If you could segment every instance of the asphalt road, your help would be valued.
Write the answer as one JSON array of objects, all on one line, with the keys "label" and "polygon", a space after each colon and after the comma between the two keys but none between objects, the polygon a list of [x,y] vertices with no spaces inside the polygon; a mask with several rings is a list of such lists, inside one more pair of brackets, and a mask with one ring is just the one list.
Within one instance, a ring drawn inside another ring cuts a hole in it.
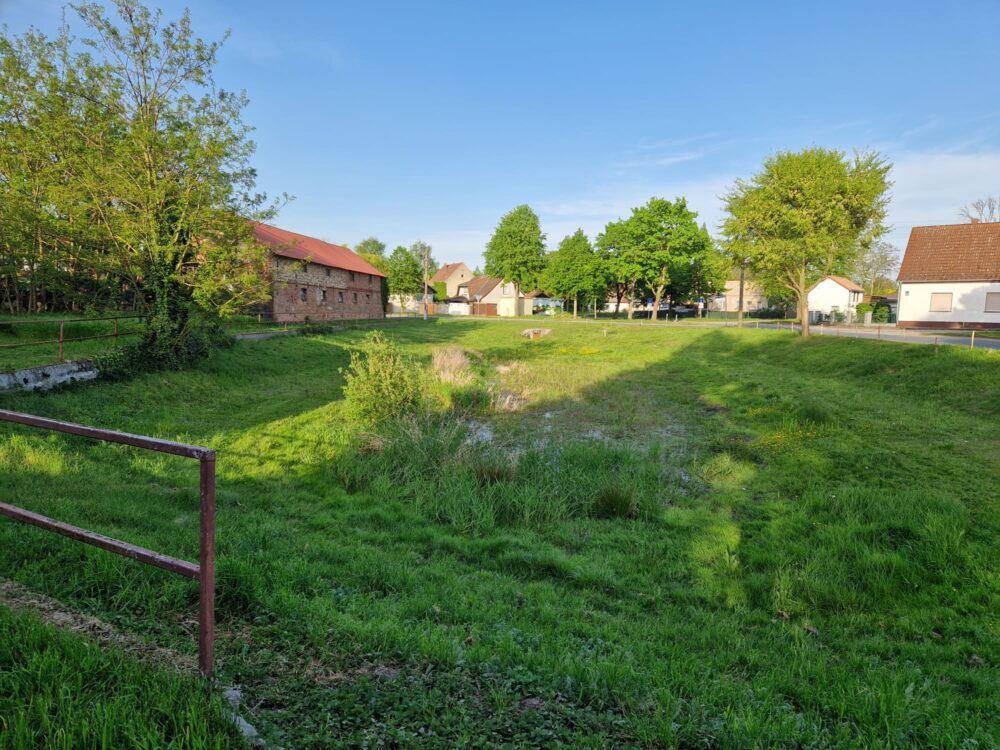
[{"label": "asphalt road", "polygon": [[[834,336],[891,341],[910,344],[947,345],[969,348],[973,341],[971,332],[952,332],[946,333],[905,329],[898,329],[894,326],[842,327],[813,325],[810,332],[815,336]],[[595,325],[657,327],[671,328],[720,327],[732,328],[737,326],[735,321],[702,320],[695,322],[679,322],[636,320],[629,321],[621,319],[563,318],[553,321],[546,321],[546,316],[536,316],[532,318],[482,317],[467,317],[472,320],[503,322],[520,321],[530,323],[535,327],[544,327],[547,322],[572,323]],[[743,327],[787,331],[798,331],[798,325],[789,323],[777,323],[761,320],[749,319],[744,322]],[[977,335],[974,340],[974,348],[1000,350],[1000,340]]]}]

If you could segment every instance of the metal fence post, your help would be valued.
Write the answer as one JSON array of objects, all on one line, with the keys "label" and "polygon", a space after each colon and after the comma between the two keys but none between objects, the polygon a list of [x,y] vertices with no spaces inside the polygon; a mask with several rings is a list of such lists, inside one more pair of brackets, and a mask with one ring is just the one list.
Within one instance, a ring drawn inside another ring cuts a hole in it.
[{"label": "metal fence post", "polygon": [[972,330],[971,334],[970,343],[970,349],[974,349],[976,331]]},{"label": "metal fence post", "polygon": [[58,357],[60,362],[64,361],[64,323],[60,321],[59,328],[59,337],[58,344],[59,350]]},{"label": "metal fence post", "polygon": [[202,456],[200,463],[201,510],[200,516],[199,581],[199,670],[206,679],[212,675],[214,656],[214,626],[215,572],[216,456],[213,450]]}]

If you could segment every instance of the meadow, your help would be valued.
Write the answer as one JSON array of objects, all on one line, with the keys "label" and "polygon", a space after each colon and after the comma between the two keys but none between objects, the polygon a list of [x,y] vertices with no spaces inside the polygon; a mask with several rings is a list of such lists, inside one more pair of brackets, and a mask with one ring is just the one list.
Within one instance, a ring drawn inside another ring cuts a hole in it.
[{"label": "meadow", "polygon": [[[1000,356],[994,352],[826,337],[803,342],[790,332],[727,328],[649,328],[555,323],[541,341],[522,338],[523,321],[436,320],[396,322],[387,331],[426,373],[432,414],[370,429],[358,425],[344,408],[342,370],[367,334],[361,330],[240,342],[193,369],[49,393],[0,395],[0,407],[214,447],[219,453],[218,680],[242,689],[245,715],[270,743],[286,747],[523,747],[997,747],[1000,685]],[[0,609],[0,689],[0,722],[0,746],[105,746],[90,727],[124,724],[149,747],[238,747],[218,697],[206,693],[186,668],[195,652],[196,584],[34,529],[0,520],[0,574],[128,635],[176,654],[176,664],[144,669],[141,657],[55,630],[30,613]],[[5,498],[18,505],[189,560],[197,557],[197,470],[186,460],[0,424],[0,468]],[[433,365],[447,348],[466,361],[455,373]],[[136,700],[144,691],[159,691],[157,702]]]}]

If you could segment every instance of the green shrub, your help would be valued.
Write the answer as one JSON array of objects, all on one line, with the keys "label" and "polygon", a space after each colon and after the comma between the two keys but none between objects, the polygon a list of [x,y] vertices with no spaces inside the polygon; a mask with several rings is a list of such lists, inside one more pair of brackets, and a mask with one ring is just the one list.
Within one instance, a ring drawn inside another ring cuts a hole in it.
[{"label": "green shrub", "polygon": [[888,305],[880,304],[874,308],[872,321],[878,323],[888,323],[891,315],[891,310]]},{"label": "green shrub", "polygon": [[230,347],[234,341],[218,324],[213,323],[187,329],[179,333],[170,335],[154,328],[147,328],[138,340],[133,341],[95,357],[94,363],[103,379],[123,380],[144,372],[185,369],[208,356],[213,349]]},{"label": "green shrub", "polygon": [[866,313],[873,312],[875,308],[871,303],[861,303],[856,306],[856,312],[858,317],[863,319]]},{"label": "green shrub", "polygon": [[426,403],[424,374],[422,368],[411,358],[404,355],[396,342],[379,330],[370,332],[358,350],[352,352],[350,365],[345,374],[345,409],[348,416],[361,424],[371,426],[395,418],[417,415],[425,410]]}]

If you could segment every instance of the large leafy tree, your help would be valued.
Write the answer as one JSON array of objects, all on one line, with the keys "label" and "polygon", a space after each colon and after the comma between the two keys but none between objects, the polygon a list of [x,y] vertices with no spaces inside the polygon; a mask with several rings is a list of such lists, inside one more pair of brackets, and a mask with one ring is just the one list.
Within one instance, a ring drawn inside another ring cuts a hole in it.
[{"label": "large leafy tree", "polygon": [[388,258],[388,283],[390,295],[396,297],[402,306],[404,297],[421,293],[423,289],[423,259],[415,256],[410,250],[403,246],[397,246]]},{"label": "large leafy tree", "polygon": [[[255,147],[241,118],[247,97],[218,89],[212,77],[220,44],[195,37],[188,12],[172,22],[134,2],[116,0],[111,16],[101,4],[73,6],[88,32],[79,45],[65,32],[50,40],[33,32],[17,40],[4,39],[0,51],[4,70],[18,77],[5,79],[0,104],[2,128],[1,190],[15,192],[21,234],[37,236],[62,273],[71,267],[79,280],[113,279],[149,318],[147,341],[167,356],[204,313],[223,314],[266,297],[265,251],[251,241],[252,222],[271,217],[273,209],[255,189],[255,172],[249,161]],[[37,171],[43,191],[31,196],[28,163],[19,171],[8,157],[16,150],[17,129],[32,130],[34,157],[58,166],[47,172]],[[19,99],[16,90],[29,87],[35,93]]]},{"label": "large leafy tree", "polygon": [[561,242],[556,250],[546,256],[546,265],[542,275],[541,286],[546,291],[566,300],[571,300],[573,305],[573,316],[577,317],[579,301],[595,301],[607,293],[607,285],[600,259],[590,241],[582,229],[578,229],[574,234],[566,236]]},{"label": "large leafy tree", "polygon": [[647,204],[634,210],[625,227],[631,238],[630,250],[635,277],[635,285],[649,291],[653,297],[653,318],[657,316],[663,296],[672,290],[671,301],[704,291],[706,287],[714,291],[706,263],[714,245],[705,228],[696,223],[697,214],[689,210],[685,198],[679,198],[674,201],[653,197]]},{"label": "large leafy tree", "polygon": [[725,197],[727,216],[722,226],[732,255],[746,258],[755,274],[789,290],[795,298],[803,338],[809,336],[808,291],[811,284],[827,273],[845,273],[869,245],[883,233],[888,200],[890,164],[876,152],[859,153],[850,158],[840,151],[815,147],[799,152],[781,152],[767,159],[761,171],[749,180],[739,180]]},{"label": "large leafy tree", "polygon": [[514,284],[516,304],[520,306],[520,291],[537,285],[544,266],[545,235],[541,231],[538,215],[527,205],[519,205],[502,217],[493,235],[487,244],[484,254],[486,273]]}]

